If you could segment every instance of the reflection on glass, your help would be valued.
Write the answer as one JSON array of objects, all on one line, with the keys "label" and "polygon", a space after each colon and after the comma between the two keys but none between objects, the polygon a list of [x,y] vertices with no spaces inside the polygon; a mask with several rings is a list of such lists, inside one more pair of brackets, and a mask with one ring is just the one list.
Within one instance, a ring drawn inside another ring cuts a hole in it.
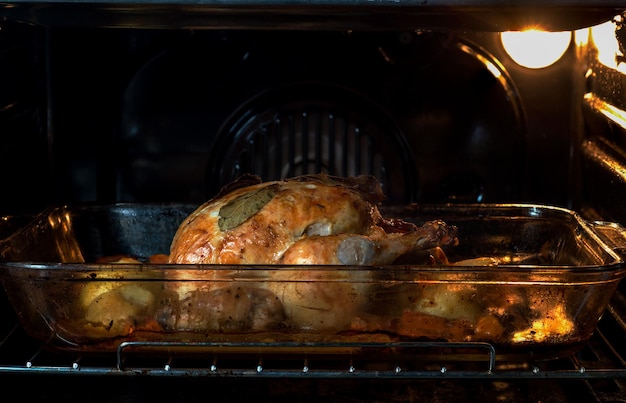
[{"label": "reflection on glass", "polygon": [[619,48],[619,44],[616,37],[616,27],[615,22],[609,21],[602,24],[594,26],[590,30],[591,41],[598,51],[597,57],[599,62],[607,67],[626,73],[626,66],[622,61],[623,55]]}]

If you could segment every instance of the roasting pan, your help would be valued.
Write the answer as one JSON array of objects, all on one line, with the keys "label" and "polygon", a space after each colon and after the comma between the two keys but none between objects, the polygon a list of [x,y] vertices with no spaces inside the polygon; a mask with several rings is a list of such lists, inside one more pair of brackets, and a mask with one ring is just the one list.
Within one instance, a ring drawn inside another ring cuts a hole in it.
[{"label": "roasting pan", "polygon": [[[575,351],[591,337],[625,271],[623,256],[626,231],[619,224],[586,220],[571,210],[545,205],[509,204],[406,205],[381,208],[384,216],[401,218],[419,225],[431,219],[441,219],[459,228],[459,245],[443,248],[448,263],[432,261],[433,250],[402,258],[394,265],[369,267],[337,266],[231,266],[162,264],[149,261],[151,257],[168,253],[170,242],[181,221],[198,206],[177,204],[123,204],[56,206],[47,209],[0,242],[0,277],[9,301],[28,335],[44,343],[49,350],[99,354],[132,347],[147,352],[164,349],[184,354],[208,351],[242,355],[267,351],[286,356],[303,350],[316,355],[402,354],[405,359],[420,359],[422,347],[457,346],[460,354],[488,348],[508,357],[558,358]],[[113,262],[120,256],[134,258],[130,263]]]}]

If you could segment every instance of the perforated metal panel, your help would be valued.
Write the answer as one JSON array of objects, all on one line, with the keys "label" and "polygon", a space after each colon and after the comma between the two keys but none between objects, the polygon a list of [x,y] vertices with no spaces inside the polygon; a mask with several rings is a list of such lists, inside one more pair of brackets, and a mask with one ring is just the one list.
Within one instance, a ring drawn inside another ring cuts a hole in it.
[{"label": "perforated metal panel", "polygon": [[413,201],[418,189],[417,177],[414,160],[403,134],[384,110],[364,96],[343,87],[317,83],[298,83],[270,90],[251,99],[235,112],[223,125],[212,148],[208,178],[215,192],[223,185],[243,174],[257,174],[264,180],[275,180],[304,174],[323,173],[340,176],[373,175],[377,177],[390,201],[399,202]]}]

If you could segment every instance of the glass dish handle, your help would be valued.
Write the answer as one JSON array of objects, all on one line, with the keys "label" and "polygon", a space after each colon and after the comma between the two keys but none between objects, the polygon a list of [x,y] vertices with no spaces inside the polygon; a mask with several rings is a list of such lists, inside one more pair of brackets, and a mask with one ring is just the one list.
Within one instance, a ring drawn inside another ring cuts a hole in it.
[{"label": "glass dish handle", "polygon": [[626,227],[614,222],[602,221],[591,221],[589,224],[595,234],[608,246],[615,252],[622,256],[626,256]]}]

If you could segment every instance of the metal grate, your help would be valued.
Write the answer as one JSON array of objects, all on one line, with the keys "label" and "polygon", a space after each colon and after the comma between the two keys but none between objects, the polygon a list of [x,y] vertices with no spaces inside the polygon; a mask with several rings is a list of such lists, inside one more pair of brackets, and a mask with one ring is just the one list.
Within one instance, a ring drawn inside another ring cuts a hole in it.
[{"label": "metal grate", "polygon": [[385,111],[362,95],[343,88],[325,84],[300,83],[277,88],[260,94],[243,104],[223,125],[213,145],[209,163],[209,193],[214,194],[225,184],[244,174],[257,174],[264,180],[274,180],[306,174],[325,173],[344,177],[365,174],[376,176],[381,183],[384,192],[392,202],[415,202],[418,188],[416,166],[404,135]]},{"label": "metal grate", "polygon": [[[446,389],[437,388],[443,383],[454,389],[455,393],[492,393],[491,402],[508,395],[508,401],[526,402],[551,397],[547,401],[582,401],[611,402],[626,401],[626,366],[619,341],[626,332],[620,319],[614,316],[619,310],[611,306],[591,340],[576,354],[562,359],[536,362],[511,362],[501,359],[493,346],[483,343],[444,343],[412,342],[391,345],[397,353],[380,356],[372,353],[391,346],[387,344],[334,344],[325,347],[335,350],[328,356],[306,353],[310,345],[301,344],[302,353],[288,356],[281,355],[281,348],[286,347],[293,351],[292,345],[248,345],[250,353],[230,355],[229,348],[239,349],[241,345],[225,343],[197,345],[162,343],[122,343],[114,354],[96,356],[51,352],[43,345],[27,338],[18,323],[0,337],[0,376],[21,378],[30,374],[46,382],[55,378],[54,384],[62,384],[65,377],[72,386],[78,376],[85,387],[111,387],[111,379],[133,378],[135,382],[152,379],[202,380],[198,391],[185,390],[203,396],[208,379],[215,379],[225,390],[214,389],[212,393],[238,394],[240,386],[225,387],[224,382],[229,379],[251,388],[258,388],[264,384],[316,382],[319,388],[336,388],[335,382],[344,381],[345,393],[352,397],[354,393],[373,394],[399,393],[398,388],[408,388],[404,398],[396,396],[396,401],[417,398],[421,401],[440,401],[431,397],[434,389],[440,398]],[[336,354],[336,348],[361,348],[362,354]],[[411,360],[411,353],[429,355],[428,359]],[[344,401],[345,395],[338,395],[336,401]],[[499,389],[508,384],[506,393]],[[189,346],[199,351],[190,353]],[[241,382],[254,382],[251,386]]]},{"label": "metal grate", "polygon": [[[49,351],[45,345],[28,340],[18,323],[0,340],[0,373],[27,373],[103,375],[258,377],[366,378],[453,379],[524,379],[547,380],[551,379],[610,380],[621,387],[626,375],[626,363],[605,332],[616,323],[610,309],[598,330],[584,348],[575,354],[563,359],[534,362],[525,362],[500,360],[494,347],[487,343],[405,342],[397,343],[204,343],[122,342],[115,353],[95,356]],[[249,352],[241,355],[241,347],[247,348]],[[293,354],[295,346],[301,353]],[[283,354],[286,348],[291,353]]]},{"label": "metal grate", "polygon": [[259,123],[259,128],[247,135],[247,147],[240,150],[239,157],[234,166],[234,172],[236,176],[255,171],[265,178],[286,177],[323,172],[333,175],[344,176],[353,176],[361,174],[369,174],[389,180],[385,164],[385,157],[375,146],[375,142],[370,133],[342,116],[336,116],[332,113],[312,110],[290,113],[277,113],[265,122]]}]

